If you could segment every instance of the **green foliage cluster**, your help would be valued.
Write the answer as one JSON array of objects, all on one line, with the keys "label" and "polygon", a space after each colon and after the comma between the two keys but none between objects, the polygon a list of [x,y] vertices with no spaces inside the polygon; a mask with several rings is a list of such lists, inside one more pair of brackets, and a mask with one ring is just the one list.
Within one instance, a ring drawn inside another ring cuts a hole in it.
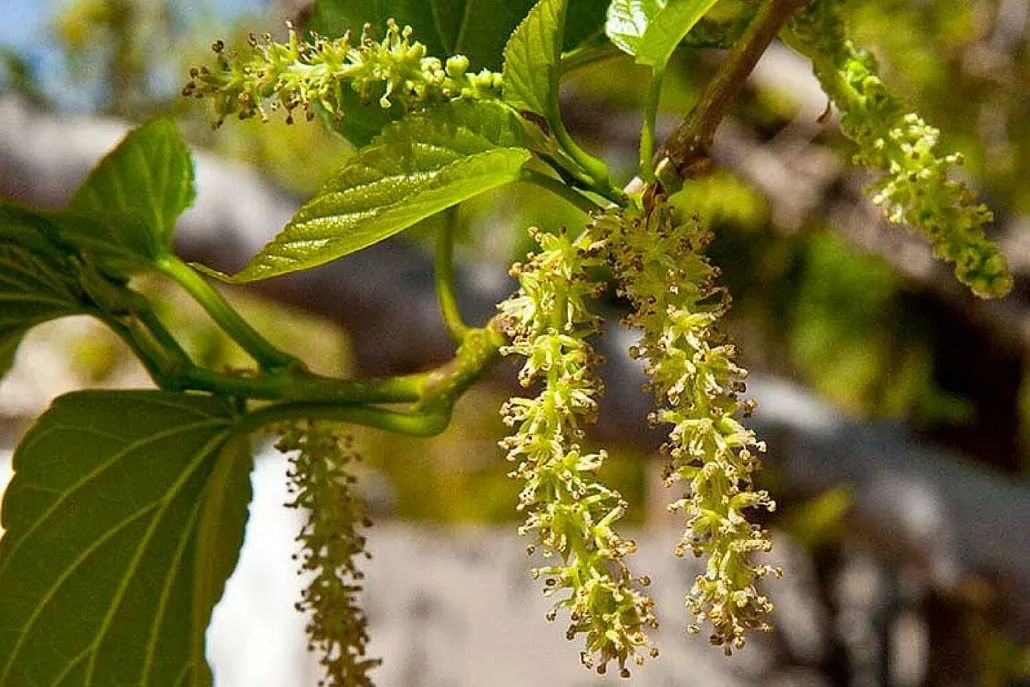
[{"label": "green foliage cluster", "polygon": [[[439,434],[449,424],[455,403],[503,353],[524,356],[522,383],[541,387],[534,399],[512,398],[503,411],[514,432],[504,443],[522,488],[518,501],[538,547],[555,559],[535,572],[570,613],[569,638],[584,635],[584,663],[602,671],[613,660],[621,671],[653,652],[645,631],[656,625],[652,603],[624,562],[635,546],[613,531],[629,504],[595,477],[606,454],[582,449],[582,430],[595,416],[600,390],[588,338],[598,325],[590,304],[608,267],[642,337],[632,353],[646,360],[658,406],[654,422],[671,425],[669,482],[682,482],[687,493],[673,504],[688,516],[682,545],[704,558],[705,569],[688,596],[688,607],[727,651],[743,646],[747,632],[766,629],[770,604],[755,584],[774,569],[755,559],[771,547],[767,535],[750,517],[773,503],[754,483],[763,445],[743,423],[750,410],[733,344],[718,326],[730,302],[708,257],[710,229],[678,217],[667,202],[671,150],[657,151],[655,117],[669,58],[698,25],[707,29],[701,44],[728,43],[733,49],[687,123],[703,122],[743,85],[747,55],[759,53],[800,2],[776,0],[725,23],[704,23],[714,0],[613,1],[605,14],[583,0],[500,3],[451,2],[319,2],[312,41],[256,42],[244,57],[217,50],[215,69],[194,71],[188,91],[214,97],[216,114],[262,114],[265,102],[332,113],[323,122],[360,147],[242,272],[230,277],[184,263],[171,249],[175,222],[194,196],[192,159],[174,124],[158,118],[136,129],[97,165],[66,210],[46,211],[0,203],[0,361],[6,369],[24,332],[40,322],[71,314],[91,314],[112,329],[144,364],[159,391],[85,392],[60,397],[15,450],[15,477],[4,499],[0,568],[0,681],[4,684],[210,684],[203,656],[204,629],[238,552],[249,498],[250,435],[288,426],[280,446],[294,452],[295,507],[309,508],[300,565],[315,577],[300,603],[332,684],[368,684],[365,619],[354,599],[360,583],[362,509],[351,489],[352,451],[332,423],[358,425],[416,437]],[[514,271],[520,290],[482,327],[463,322],[453,290],[451,225],[438,228],[436,284],[444,320],[456,344],[454,358],[424,373],[355,380],[320,375],[250,325],[204,276],[247,282],[309,269],[381,241],[457,205],[516,180],[553,193],[581,212],[584,233],[533,234],[541,250]],[[845,43],[837,3],[818,0],[797,18],[788,38],[810,55],[860,149],[859,160],[887,172],[879,194],[894,218],[917,224],[980,296],[1000,296],[1009,280],[1000,252],[982,236],[986,216],[946,171],[957,159],[935,153],[936,135],[885,93],[865,54]],[[605,163],[580,148],[563,121],[558,89],[569,70],[622,52],[651,71],[636,179],[620,189]],[[149,273],[184,289],[254,362],[245,372],[216,370],[188,352],[133,281]],[[425,45],[411,42],[408,24],[426,28]],[[365,28],[357,44],[347,31],[368,21],[386,35]]]}]

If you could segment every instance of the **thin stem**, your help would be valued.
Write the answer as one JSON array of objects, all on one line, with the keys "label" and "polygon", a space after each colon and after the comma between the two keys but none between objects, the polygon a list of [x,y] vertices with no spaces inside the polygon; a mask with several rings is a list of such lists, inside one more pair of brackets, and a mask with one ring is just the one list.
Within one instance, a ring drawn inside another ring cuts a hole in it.
[{"label": "thin stem", "polygon": [[537,171],[525,169],[522,173],[521,179],[547,190],[569,202],[585,213],[589,213],[601,207],[560,180]]},{"label": "thin stem", "polygon": [[235,376],[197,367],[193,367],[167,380],[168,385],[176,389],[204,391],[258,400],[302,401],[345,404],[362,403],[387,403],[416,402],[421,398],[420,389],[424,382],[423,375],[410,375],[394,377],[341,380],[316,375],[306,371],[287,368],[276,372],[261,374],[257,376]]},{"label": "thin stem", "polygon": [[608,185],[609,173],[607,166],[604,162],[588,153],[579,146],[570,135],[562,121],[559,117],[552,125],[553,132],[557,141],[565,153],[581,168],[588,174],[594,185]]},{"label": "thin stem", "polygon": [[239,433],[251,433],[277,423],[298,420],[325,420],[365,426],[381,429],[395,433],[413,436],[434,436],[446,429],[450,419],[450,413],[434,412],[405,412],[391,410],[374,406],[309,403],[282,403],[261,408],[241,418],[233,430]]},{"label": "thin stem", "polygon": [[94,315],[102,321],[126,343],[143,365],[154,384],[163,389],[175,389],[173,378],[192,365],[185,353],[180,357],[176,352],[183,350],[177,346],[171,350],[142,323],[138,317],[120,318],[104,313],[98,313]]},{"label": "thin stem", "polygon": [[702,173],[709,168],[709,151],[717,128],[728,112],[758,60],[783,26],[796,11],[806,4],[808,0],[766,0],[739,40],[735,42],[728,55],[702,93],[697,103],[690,113],[666,141],[660,154],[661,160],[656,171],[663,177],[663,167],[671,166],[680,178],[692,178]]},{"label": "thin stem", "polygon": [[499,317],[495,316],[482,328],[469,329],[454,358],[446,363],[420,376],[418,381],[420,398],[415,408],[421,411],[445,411],[449,414],[455,402],[500,356],[500,350],[506,340],[502,332],[502,325]]},{"label": "thin stem", "polygon": [[655,150],[656,132],[655,134],[657,115],[664,74],[664,66],[654,68],[652,78],[645,105],[644,121],[641,134],[639,156],[639,167],[641,177],[649,183],[654,181],[655,177],[653,167],[653,161]]},{"label": "thin stem", "polygon": [[551,72],[551,86],[549,95],[548,110],[548,122],[561,149],[584,171],[588,174],[594,184],[609,185],[609,172],[606,163],[584,151],[574,140],[566,129],[561,113],[560,101],[559,74],[557,68]]},{"label": "thin stem", "polygon": [[562,55],[560,68],[563,74],[598,62],[626,55],[606,38],[602,42],[594,43],[585,43],[574,49]]},{"label": "thin stem", "polygon": [[453,264],[453,232],[457,217],[456,207],[446,212],[437,235],[434,266],[434,281],[443,320],[451,336],[457,343],[461,343],[468,329],[462,317],[456,297]]},{"label": "thin stem", "polygon": [[276,348],[242,318],[206,280],[188,265],[173,255],[167,255],[157,260],[157,267],[165,274],[181,285],[205,310],[219,326],[237,342],[259,365],[262,369],[274,369],[299,365],[299,359]]}]

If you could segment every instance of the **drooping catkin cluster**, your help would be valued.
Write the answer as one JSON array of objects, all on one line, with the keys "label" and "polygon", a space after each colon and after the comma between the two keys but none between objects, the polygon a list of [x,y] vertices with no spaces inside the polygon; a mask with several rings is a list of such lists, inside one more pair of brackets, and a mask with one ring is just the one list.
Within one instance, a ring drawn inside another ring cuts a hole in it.
[{"label": "drooping catkin cluster", "polygon": [[824,90],[842,112],[841,129],[859,148],[854,161],[872,170],[886,173],[871,189],[874,203],[883,207],[889,220],[920,229],[930,240],[938,257],[954,264],[956,277],[982,298],[1003,297],[1012,287],[1012,277],[1005,258],[996,244],[986,238],[984,229],[994,218],[988,207],[977,203],[971,190],[950,175],[964,161],[960,154],[941,155],[937,149],[940,132],[916,114],[907,111],[903,102],[890,93],[878,74],[874,56],[857,48],[848,36],[839,8],[846,0],[815,0],[795,16],[787,36],[793,46],[810,58]]},{"label": "drooping catkin cluster", "polygon": [[365,551],[366,541],[358,529],[370,525],[361,502],[353,492],[354,477],[349,471],[352,463],[361,457],[353,450],[352,437],[341,434],[336,427],[325,423],[304,422],[284,428],[277,449],[293,453],[289,478],[294,499],[286,506],[307,510],[308,518],[297,539],[301,543],[300,572],[312,575],[310,582],[296,606],[298,611],[308,613],[309,650],[319,650],[326,677],[318,684],[330,687],[372,687],[368,672],[380,664],[379,660],[365,657],[368,639],[366,615],[358,604],[358,595],[362,589],[363,573],[357,568],[357,559],[368,555]]},{"label": "drooping catkin cluster", "polygon": [[665,477],[667,487],[681,481],[686,484],[686,495],[669,506],[671,510],[684,510],[688,518],[686,531],[675,553],[681,557],[688,549],[705,560],[705,573],[697,577],[686,603],[698,620],[690,629],[697,633],[705,620],[712,626],[711,642],[729,653],[743,647],[748,631],[771,629],[765,620],[773,607],[755,584],[769,573],[779,574],[779,570],[753,561],[754,554],[772,549],[767,532],[747,518],[750,509],[774,510],[767,492],[755,489],[752,476],[761,468],[758,455],[765,447],[741,422],[752,406],[739,398],[747,371],[736,364],[734,347],[716,327],[729,306],[729,294],[713,284],[719,272],[702,255],[711,235],[698,221],[680,221],[673,206],[659,199],[651,210],[609,210],[594,217],[594,236],[606,239],[610,264],[620,290],[634,308],[626,323],[641,332],[641,340],[630,350],[632,356],[646,361],[645,368],[659,408],[650,418],[653,423],[673,425],[663,450],[672,458]]},{"label": "drooping catkin cluster", "polygon": [[613,528],[627,508],[620,494],[596,481],[596,473],[605,459],[605,452],[589,453],[582,448],[583,426],[595,420],[601,384],[594,371],[598,356],[585,339],[596,331],[599,322],[587,309],[587,302],[599,289],[588,277],[588,271],[601,265],[600,248],[586,232],[573,240],[565,232],[549,234],[534,230],[532,234],[542,249],[526,263],[513,266],[512,273],[520,285],[517,293],[499,306],[511,343],[501,352],[526,358],[518,379],[527,388],[539,383],[540,391],[534,398],[512,398],[501,411],[506,422],[515,432],[500,443],[516,466],[510,474],[524,483],[517,508],[527,514],[519,532],[537,537],[529,551],[539,548],[545,557],[557,559],[556,563],[532,570],[534,577],[544,577],[546,595],[563,595],[548,616],[551,621],[563,606],[571,613],[568,640],[585,633],[584,664],[603,674],[609,661],[617,661],[622,676],[628,676],[627,659],[642,665],[645,653],[657,655],[646,634],[647,629],[657,627],[652,600],[637,589],[650,583],[646,578],[633,578],[624,559],[636,550],[635,542],[620,537]]},{"label": "drooping catkin cluster", "polygon": [[381,107],[388,108],[396,101],[410,111],[434,102],[459,98],[495,98],[500,96],[501,75],[487,70],[469,74],[469,60],[460,54],[444,60],[428,55],[425,44],[411,40],[412,29],[389,19],[383,40],[372,39],[370,25],[365,26],[357,43],[349,31],[341,38],[327,39],[312,32],[311,42],[301,41],[291,24],[286,44],[275,42],[268,33],[259,40],[251,35],[249,51],[243,55],[228,51],[222,41],[215,42],[216,65],[214,69],[203,67],[192,69],[183,95],[212,98],[216,127],[232,114],[244,119],[257,115],[266,120],[268,111],[283,107],[287,112],[287,122],[292,123],[292,111],[300,106],[310,120],[315,114],[316,104],[338,118],[345,116],[345,89],[351,89],[366,104],[377,98]]}]

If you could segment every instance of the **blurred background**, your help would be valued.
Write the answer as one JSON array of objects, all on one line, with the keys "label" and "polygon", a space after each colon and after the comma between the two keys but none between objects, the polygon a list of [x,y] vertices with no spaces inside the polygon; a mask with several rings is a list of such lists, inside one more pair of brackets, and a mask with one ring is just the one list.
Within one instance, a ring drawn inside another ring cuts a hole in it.
[{"label": "blurred background", "polygon": [[[889,83],[943,133],[943,146],[965,154],[967,180],[996,213],[995,231],[1016,273],[1016,288],[1004,302],[980,302],[959,285],[919,237],[885,223],[861,192],[870,179],[847,164],[850,149],[831,124],[819,123],[827,104],[804,61],[779,44],[766,54],[715,144],[716,172],[683,191],[716,230],[712,254],[735,298],[728,325],[753,376],[748,390],[760,403],[753,424],[771,445],[763,481],[780,505],[769,521],[786,579],[768,585],[778,628],[729,660],[686,632],[682,598],[698,568],[670,555],[679,524],[664,513],[671,495],[660,484],[659,432],[647,430],[641,371],[621,353],[633,338],[617,324],[622,305],[613,298],[601,304],[613,323],[603,342],[607,396],[594,437],[612,453],[602,475],[632,502],[631,528],[641,547],[634,567],[655,579],[662,658],[633,674],[641,686],[1030,686],[1030,183],[1030,0],[883,0],[851,7],[855,31],[880,58]],[[0,196],[47,207],[62,206],[95,161],[133,124],[155,114],[173,115],[197,153],[199,202],[182,220],[178,247],[184,256],[225,270],[240,267],[351,152],[349,145],[316,125],[232,121],[212,132],[205,105],[178,96],[189,67],[209,62],[213,39],[242,46],[249,31],[283,34],[286,18],[302,23],[311,11],[305,0],[3,0],[0,27]],[[356,430],[365,458],[359,480],[374,517],[366,598],[379,686],[590,685],[617,682],[584,671],[560,621],[551,625],[516,528],[516,489],[496,442],[505,433],[496,411],[513,389],[514,369],[507,362],[462,400],[447,433],[427,441]],[[432,220],[402,236],[325,267],[228,294],[262,331],[322,371],[338,374],[385,374],[429,368],[453,353],[435,307],[428,242]],[[284,458],[262,448],[255,469],[256,496],[243,554],[209,633],[209,651],[219,686],[314,685],[318,674],[292,606],[301,583],[290,560],[299,514],[285,509]],[[10,448],[53,396],[83,386],[147,386],[148,380],[114,336],[88,320],[70,319],[40,327],[23,343],[12,374],[0,384],[0,486],[10,477]],[[577,211],[530,188],[515,186],[465,204],[458,213],[460,297],[468,320],[482,323],[512,288],[506,266],[530,249],[525,227],[580,226]],[[577,71],[564,92],[564,112],[573,132],[626,182],[633,172],[646,76],[626,58]],[[213,366],[242,367],[247,359],[166,283],[140,283],[198,358]],[[683,51],[667,74],[659,129],[670,132],[719,62],[719,50]]]}]

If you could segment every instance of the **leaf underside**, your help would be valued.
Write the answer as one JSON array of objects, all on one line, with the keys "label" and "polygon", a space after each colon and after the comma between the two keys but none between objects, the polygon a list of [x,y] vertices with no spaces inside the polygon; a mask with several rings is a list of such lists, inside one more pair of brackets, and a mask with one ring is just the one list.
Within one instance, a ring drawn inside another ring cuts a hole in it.
[{"label": "leaf underside", "polygon": [[2,518],[6,533],[0,544],[0,684],[10,687],[49,685],[209,686],[212,679],[204,657],[204,636],[212,609],[236,561],[250,498],[250,453],[245,442],[227,441],[234,418],[231,407],[216,398],[155,391],[88,391],[69,394],[56,400],[24,438],[14,455],[15,475],[4,497]]},{"label": "leaf underside", "polygon": [[715,5],[718,0],[614,0],[609,7],[605,30],[611,41],[623,51],[635,57],[637,62],[662,71],[675,49],[702,17]]},{"label": "leaf underside", "polygon": [[19,206],[0,205],[0,379],[12,365],[17,346],[24,334],[33,326],[52,319],[88,312],[89,308],[80,287],[80,279],[70,259],[63,255],[45,236],[48,226],[43,218]]},{"label": "leaf underside", "polygon": [[244,270],[232,277],[232,281],[254,281],[320,265],[381,241],[446,208],[519,178],[522,165],[530,158],[521,121],[512,111],[496,103],[458,100],[422,114],[413,115],[390,126],[372,145],[358,152],[337,172],[316,196],[304,205],[283,231],[258,254]]}]

